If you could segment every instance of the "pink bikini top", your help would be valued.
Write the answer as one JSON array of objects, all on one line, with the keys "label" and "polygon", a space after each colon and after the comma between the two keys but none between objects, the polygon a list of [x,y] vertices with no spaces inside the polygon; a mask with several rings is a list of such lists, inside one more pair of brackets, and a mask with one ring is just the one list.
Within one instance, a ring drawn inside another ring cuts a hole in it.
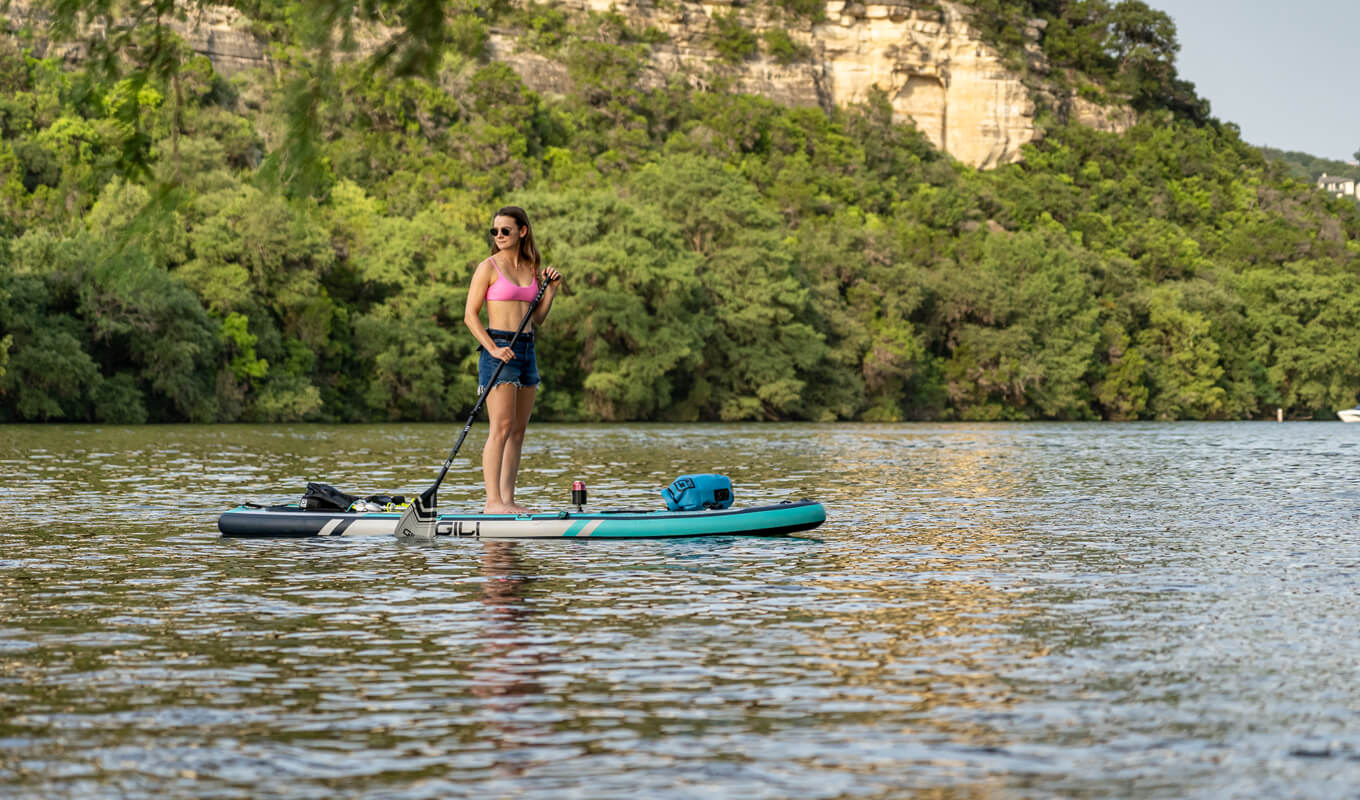
[{"label": "pink bikini top", "polygon": [[536,296],[539,289],[537,279],[530,286],[517,286],[502,273],[496,260],[492,258],[493,265],[498,273],[498,279],[489,286],[485,298],[489,301],[515,301],[532,302]]}]

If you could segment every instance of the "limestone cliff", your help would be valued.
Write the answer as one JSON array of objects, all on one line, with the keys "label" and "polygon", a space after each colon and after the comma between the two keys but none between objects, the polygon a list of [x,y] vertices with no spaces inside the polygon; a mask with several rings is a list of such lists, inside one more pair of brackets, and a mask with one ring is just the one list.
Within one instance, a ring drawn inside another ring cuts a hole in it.
[{"label": "limestone cliff", "polygon": [[[1020,75],[1004,67],[1000,53],[984,43],[966,21],[966,9],[952,3],[927,4],[905,0],[829,0],[825,21],[789,28],[758,6],[748,8],[713,2],[655,2],[645,0],[564,0],[561,7],[602,12],[614,9],[639,26],[652,26],[666,34],[670,40],[653,48],[654,79],[659,82],[664,73],[682,72],[696,83],[712,72],[726,75],[739,90],[768,97],[789,105],[844,105],[865,100],[875,88],[887,93],[898,120],[913,122],[935,144],[969,165],[986,167],[1017,160],[1020,146],[1035,139],[1034,102]],[[710,18],[735,10],[746,27],[758,33],[778,26],[810,53],[808,59],[785,65],[763,52],[735,66],[723,62],[711,43]],[[542,57],[516,49],[512,31],[497,31],[491,42],[497,58],[511,64],[535,88],[551,91],[555,82],[566,79],[563,70]],[[1038,46],[1029,47],[1032,69],[1047,70]],[[1037,27],[1030,30],[1034,41],[1040,33]]]},{"label": "limestone cliff", "polygon": [[[898,121],[914,123],[934,144],[968,165],[986,168],[1019,160],[1021,146],[1037,138],[1035,93],[968,22],[968,8],[955,3],[914,0],[827,0],[825,21],[792,27],[766,4],[742,5],[742,0],[683,2],[663,0],[560,0],[563,9],[621,13],[640,29],[651,25],[668,36],[668,42],[652,47],[653,81],[660,84],[666,73],[681,72],[697,83],[713,72],[727,76],[739,90],[768,97],[789,105],[845,105],[866,100],[875,89],[887,93]],[[725,64],[713,46],[711,21],[715,14],[737,13],[746,27],[759,34],[771,28],[780,28],[811,54],[802,62],[783,64],[763,51],[737,65]],[[496,31],[491,44],[497,58],[514,66],[526,83],[541,91],[551,91],[566,79],[564,67],[517,47],[514,31]],[[1123,131],[1135,122],[1129,108],[1103,108],[1073,95],[1055,97],[1040,89],[1050,103],[1083,124],[1109,131]],[[1026,33],[1025,55],[1030,73],[1043,76],[1049,68],[1038,43],[1045,21],[1035,19]]]},{"label": "limestone cliff", "polygon": [[[555,6],[583,18],[590,11],[619,13],[640,30],[649,26],[665,34],[666,41],[652,46],[646,81],[659,86],[667,75],[680,73],[697,86],[721,74],[738,90],[769,97],[784,104],[830,107],[864,101],[875,89],[887,93],[898,121],[914,123],[934,144],[966,164],[985,168],[1018,160],[1021,146],[1035,139],[1035,93],[967,21],[967,8],[955,3],[918,0],[828,0],[824,21],[790,20],[767,4],[741,5],[742,0],[560,0]],[[210,7],[174,25],[192,49],[209,57],[221,73],[232,74],[248,67],[269,67],[268,49],[249,33],[249,23],[233,9]],[[736,65],[724,61],[714,45],[713,17],[734,12],[746,28],[760,35],[771,28],[782,29],[807,55],[786,64],[762,50]],[[565,65],[520,46],[519,31],[493,27],[488,45],[493,57],[512,66],[530,88],[546,93],[563,91],[568,80]],[[1070,96],[1054,101],[1080,122],[1108,130],[1124,130],[1134,121],[1128,110],[1100,108]],[[1049,68],[1037,43],[1043,23],[1040,19],[1027,32],[1026,57],[1030,74],[1044,75]],[[23,12],[22,0],[17,0],[12,9]]]}]

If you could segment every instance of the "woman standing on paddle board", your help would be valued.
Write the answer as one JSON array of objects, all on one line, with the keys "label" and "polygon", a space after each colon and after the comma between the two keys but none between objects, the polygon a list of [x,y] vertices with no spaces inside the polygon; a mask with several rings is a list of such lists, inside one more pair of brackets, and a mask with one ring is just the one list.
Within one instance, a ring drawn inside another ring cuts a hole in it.
[{"label": "woman standing on paddle board", "polygon": [[[489,419],[489,430],[482,461],[487,495],[484,513],[524,513],[528,510],[513,501],[524,438],[540,379],[534,349],[533,327],[542,323],[549,313],[562,275],[552,267],[541,268],[541,260],[526,213],[520,207],[508,206],[497,211],[490,233],[492,241],[491,255],[476,267],[466,302],[465,323],[480,344],[479,392],[487,392],[485,402]],[[550,281],[541,301],[512,348],[510,342],[538,292],[540,280]],[[505,362],[494,386],[488,386],[499,361]],[[487,309],[487,325],[482,325],[480,315],[483,304]]]}]

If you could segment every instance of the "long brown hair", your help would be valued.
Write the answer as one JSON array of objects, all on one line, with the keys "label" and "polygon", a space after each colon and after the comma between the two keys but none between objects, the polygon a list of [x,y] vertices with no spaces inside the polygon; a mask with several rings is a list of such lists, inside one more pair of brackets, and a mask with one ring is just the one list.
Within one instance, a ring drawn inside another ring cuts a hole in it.
[{"label": "long brown hair", "polygon": [[[519,226],[526,229],[526,234],[519,239],[519,252],[518,256],[520,260],[531,264],[537,277],[541,261],[541,256],[534,242],[533,233],[526,213],[522,208],[514,206],[506,206],[497,211],[495,217],[506,216],[514,218]],[[498,251],[493,240],[491,247],[491,255],[495,255]]]}]

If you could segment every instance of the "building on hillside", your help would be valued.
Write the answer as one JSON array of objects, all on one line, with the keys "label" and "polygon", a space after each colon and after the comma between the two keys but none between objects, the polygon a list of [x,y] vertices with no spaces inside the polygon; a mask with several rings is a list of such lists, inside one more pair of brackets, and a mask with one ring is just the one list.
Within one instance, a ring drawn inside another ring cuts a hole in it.
[{"label": "building on hillside", "polygon": [[1322,190],[1337,197],[1349,197],[1357,200],[1357,181],[1353,178],[1328,176],[1325,172],[1318,180],[1317,185]]}]

